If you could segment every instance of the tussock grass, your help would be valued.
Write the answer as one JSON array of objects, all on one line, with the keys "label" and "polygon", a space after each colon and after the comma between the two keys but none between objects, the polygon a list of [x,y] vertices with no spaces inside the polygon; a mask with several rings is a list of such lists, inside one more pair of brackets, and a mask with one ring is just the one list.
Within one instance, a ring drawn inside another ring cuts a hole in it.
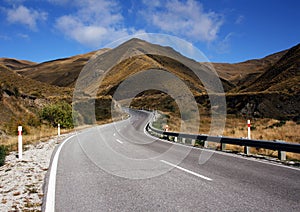
[{"label": "tussock grass", "polygon": [[[298,132],[300,132],[300,125],[292,121],[288,121],[284,122],[278,120],[266,118],[264,119],[255,119],[251,120],[251,138],[259,140],[281,140],[285,141],[290,142],[300,143],[300,136]],[[241,137],[247,137],[247,120],[240,117],[227,116],[226,126],[224,132],[224,136]]]},{"label": "tussock grass", "polygon": [[[30,144],[36,145],[37,144],[41,142],[46,142],[53,137],[58,135],[58,131],[57,127],[53,127],[49,125],[42,125],[38,127],[33,127],[27,126],[28,130],[31,133],[24,135],[22,135],[23,146]],[[8,152],[13,151],[17,151],[18,145],[18,138],[17,134],[12,136],[4,136],[0,137],[0,146],[2,146],[6,148]],[[61,135],[64,134],[76,131],[77,130],[81,130],[93,126],[91,125],[81,125],[81,126],[74,128],[61,128],[60,131]],[[123,118],[120,116],[113,120],[110,118],[97,121],[97,125],[100,125],[110,123],[114,121],[120,120]],[[58,136],[57,139],[59,139]]]},{"label": "tussock grass", "polygon": [[[251,138],[258,140],[280,140],[293,143],[300,143],[300,125],[295,122],[291,121],[281,121],[273,119],[265,118],[263,119],[255,119],[251,120]],[[225,128],[224,129],[223,136],[234,137],[236,138],[247,137],[247,119],[238,116],[232,115],[227,115]],[[164,121],[162,121],[170,126],[169,130],[171,131],[180,132],[180,118],[174,114],[168,113],[163,113]],[[192,132],[194,133],[207,134],[217,136],[216,134],[213,134],[210,128],[211,121],[211,117],[206,114],[200,116],[200,123],[199,132]],[[278,157],[278,151],[271,150],[259,148],[250,148],[250,153],[253,154],[264,155],[274,157]],[[227,144],[225,149],[235,152],[244,152],[244,146],[231,145]],[[300,161],[300,154],[287,152],[287,159]],[[219,149],[220,145],[215,143],[209,142],[209,147]]]},{"label": "tussock grass", "polygon": [[[52,137],[57,135],[57,128],[52,127],[44,125],[41,126],[36,128],[31,127],[30,130],[30,134],[24,135],[22,137],[23,145],[32,144],[36,144],[40,142],[44,142],[48,140]],[[0,137],[0,145],[6,146],[8,149],[8,151],[16,151],[18,146],[18,137],[19,136],[15,135],[14,136],[10,136]],[[67,133],[72,131],[72,129],[61,129],[61,134]]]}]

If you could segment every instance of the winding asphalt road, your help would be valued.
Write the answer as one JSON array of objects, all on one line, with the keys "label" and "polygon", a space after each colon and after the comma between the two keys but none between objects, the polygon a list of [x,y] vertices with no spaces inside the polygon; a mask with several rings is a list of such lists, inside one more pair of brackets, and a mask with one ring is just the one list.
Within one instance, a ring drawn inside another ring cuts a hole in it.
[{"label": "winding asphalt road", "polygon": [[[46,179],[46,191],[47,195],[43,204],[43,211],[54,211],[300,211],[300,173],[299,169],[243,157],[231,154],[200,149],[178,145],[156,139],[144,133],[144,128],[150,117],[150,113],[138,111],[132,111],[129,119],[111,124],[99,126],[82,131],[75,136],[71,137],[61,144],[54,154],[49,175]],[[207,162],[199,164],[199,156],[207,157]]]}]

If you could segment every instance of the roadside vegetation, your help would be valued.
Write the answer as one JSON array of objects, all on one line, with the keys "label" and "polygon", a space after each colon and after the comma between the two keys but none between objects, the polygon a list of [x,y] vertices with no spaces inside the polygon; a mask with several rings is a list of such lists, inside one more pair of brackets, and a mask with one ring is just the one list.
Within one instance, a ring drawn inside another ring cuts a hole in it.
[{"label": "roadside vegetation", "polygon": [[74,126],[72,116],[72,109],[71,105],[64,101],[48,104],[35,113],[28,113],[23,116],[16,117],[12,117],[10,121],[5,124],[5,128],[1,131],[3,136],[0,136],[0,165],[4,164],[6,154],[11,151],[17,151],[18,135],[18,126],[22,126],[23,145],[30,144],[34,144],[34,143],[48,140],[52,136],[57,135],[57,126],[59,122],[61,129],[61,133],[66,133],[72,131]]},{"label": "roadside vegetation", "polygon": [[72,128],[74,127],[72,113],[72,106],[66,102],[62,101],[62,102],[53,103],[45,106],[42,109],[39,113],[40,119],[41,121],[45,121],[47,122],[54,127],[57,126],[58,126],[59,123],[62,128]]},{"label": "roadside vegetation", "polygon": [[[294,143],[300,143],[300,136],[298,132],[300,132],[300,126],[299,122],[272,119],[268,118],[252,118],[251,121],[251,139],[262,140],[284,141]],[[226,118],[226,122],[224,130],[222,136],[225,136],[237,138],[247,138],[247,118],[242,116],[232,115],[228,114]],[[181,127],[181,119],[176,114],[168,112],[158,112],[161,114],[160,119],[154,122],[153,126],[159,129],[163,130],[165,125],[169,125],[169,131],[179,132]],[[218,136],[210,132],[211,119],[208,114],[201,114],[200,117],[200,122],[199,131],[195,131],[192,133],[199,134],[206,134]],[[259,148],[250,148],[250,153],[256,155],[264,155],[272,157],[277,157],[278,151],[271,150]],[[234,152],[243,152],[244,150],[243,146],[232,145],[226,144],[226,150]],[[293,160],[300,161],[300,154],[287,152],[287,160]],[[210,147],[218,149],[220,147],[215,143],[210,143]]]},{"label": "roadside vegetation", "polygon": [[[26,144],[34,144],[38,142],[43,142],[49,140],[52,136],[56,136],[58,132],[58,124],[60,124],[61,130],[61,134],[67,133],[73,131],[75,127],[78,129],[84,127],[90,123],[86,122],[82,122],[85,124],[78,126],[74,126],[77,124],[73,122],[73,116],[80,117],[80,114],[72,111],[72,105],[66,101],[61,101],[53,101],[52,103],[44,104],[38,111],[37,109],[35,113],[30,111],[26,111],[25,115],[21,116],[14,116],[5,124],[3,129],[0,129],[0,163],[5,161],[5,157],[8,152],[17,150],[18,136],[18,126],[22,126],[23,148],[26,148]],[[110,114],[111,104],[112,98],[102,98],[96,99],[96,114],[97,124],[103,124],[108,123],[113,121]],[[116,112],[114,115],[117,121],[119,117],[125,117],[124,114]]]}]

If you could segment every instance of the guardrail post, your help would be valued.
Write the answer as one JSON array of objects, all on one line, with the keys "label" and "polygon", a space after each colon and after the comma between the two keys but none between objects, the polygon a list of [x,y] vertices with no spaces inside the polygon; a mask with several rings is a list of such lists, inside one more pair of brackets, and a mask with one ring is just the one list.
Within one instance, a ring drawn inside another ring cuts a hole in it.
[{"label": "guardrail post", "polygon": [[278,159],[283,161],[286,160],[286,152],[284,151],[278,151]]},{"label": "guardrail post", "polygon": [[176,137],[174,137],[174,142],[178,142],[178,138]]},{"label": "guardrail post", "polygon": [[224,151],[226,148],[226,143],[221,143],[220,148],[221,151]]},{"label": "guardrail post", "polygon": [[249,155],[250,153],[250,147],[246,146],[244,146],[244,154]]},{"label": "guardrail post", "polygon": [[206,139],[204,142],[204,146],[203,144],[204,148],[208,148],[208,141]]},{"label": "guardrail post", "polygon": [[181,140],[184,145],[186,140],[185,138],[181,138],[183,139]]},{"label": "guardrail post", "polygon": [[192,139],[191,144],[193,146],[195,146],[196,140],[194,139]]}]

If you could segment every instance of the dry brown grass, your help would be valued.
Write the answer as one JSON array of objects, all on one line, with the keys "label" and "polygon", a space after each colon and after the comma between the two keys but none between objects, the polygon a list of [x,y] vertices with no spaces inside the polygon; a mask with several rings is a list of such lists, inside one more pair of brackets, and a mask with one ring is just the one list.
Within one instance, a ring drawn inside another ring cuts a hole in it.
[{"label": "dry brown grass", "polygon": [[[299,136],[300,129],[300,125],[292,121],[288,121],[281,126],[275,127],[281,122],[273,119],[256,119],[251,121],[252,122],[251,126],[255,128],[251,132],[251,138],[259,140],[280,140],[288,142],[296,143],[300,143],[300,134]],[[247,129],[246,120],[239,118],[227,118],[227,124],[224,133],[225,136],[236,137],[247,137]],[[273,157],[278,157],[278,151],[271,150],[259,148],[250,148],[250,153],[254,154],[265,155]],[[226,145],[226,149],[233,151],[243,152],[243,147],[232,145]],[[287,158],[291,160],[296,160],[300,161],[300,154],[287,152]]]},{"label": "dry brown grass", "polygon": [[[280,140],[288,142],[296,143],[300,143],[300,125],[292,121],[281,122],[277,120],[273,119],[266,118],[264,119],[255,119],[251,120],[251,124],[252,128],[251,133],[251,138],[259,140]],[[236,138],[247,137],[247,120],[241,117],[237,117],[233,115],[228,115],[226,120],[226,124],[224,129],[223,136],[233,137]],[[210,130],[211,118],[207,115],[201,115],[200,122],[199,133],[204,134],[208,134],[213,135]],[[180,131],[180,119],[177,117],[169,113],[164,113],[167,117],[171,117],[167,120],[163,120],[170,126],[170,131]],[[264,155],[274,157],[278,157],[278,151],[271,150],[259,148],[250,148],[250,153],[253,154]],[[237,152],[243,152],[245,147],[233,145],[226,145],[226,150]],[[287,159],[300,161],[300,154],[287,152]],[[210,141],[209,146],[213,148],[219,148],[219,144],[211,143]]]},{"label": "dry brown grass", "polygon": [[[253,129],[251,131],[251,138],[259,140],[282,140],[290,142],[300,143],[300,134],[299,136],[300,129],[300,125],[292,121],[287,121],[281,126],[275,126],[280,125],[280,121],[273,119],[264,118],[266,119],[255,119],[251,120],[251,125]],[[226,125],[224,132],[224,136],[239,137],[247,137],[247,120],[245,119],[227,116]]]},{"label": "dry brown grass", "polygon": [[[23,145],[34,144],[35,144],[48,141],[50,138],[58,135],[58,128],[47,125],[42,125],[39,127],[26,127],[29,128],[30,134],[22,136]],[[18,136],[14,135],[16,136],[10,136],[0,137],[0,145],[3,145],[7,147],[9,151],[16,151],[18,147]],[[63,129],[62,127],[60,131],[61,135],[64,134],[76,131],[77,130],[81,130],[93,126],[91,125],[83,125],[78,127],[70,129]],[[101,125],[105,124],[110,123],[113,121],[117,121],[122,119],[122,117],[116,117],[115,120],[109,119],[98,121],[97,120],[97,125]]]},{"label": "dry brown grass", "polygon": [[[51,127],[44,125],[40,126],[42,127],[34,128],[30,128],[30,134],[22,136],[23,145],[31,144],[35,144],[40,142],[44,142],[48,140],[52,137],[57,135],[57,128]],[[1,137],[0,140],[0,145],[3,145],[7,147],[9,151],[13,151],[17,150],[18,138],[18,136],[8,136],[6,137]],[[74,129],[61,129],[61,134],[67,133],[72,131]]]}]

